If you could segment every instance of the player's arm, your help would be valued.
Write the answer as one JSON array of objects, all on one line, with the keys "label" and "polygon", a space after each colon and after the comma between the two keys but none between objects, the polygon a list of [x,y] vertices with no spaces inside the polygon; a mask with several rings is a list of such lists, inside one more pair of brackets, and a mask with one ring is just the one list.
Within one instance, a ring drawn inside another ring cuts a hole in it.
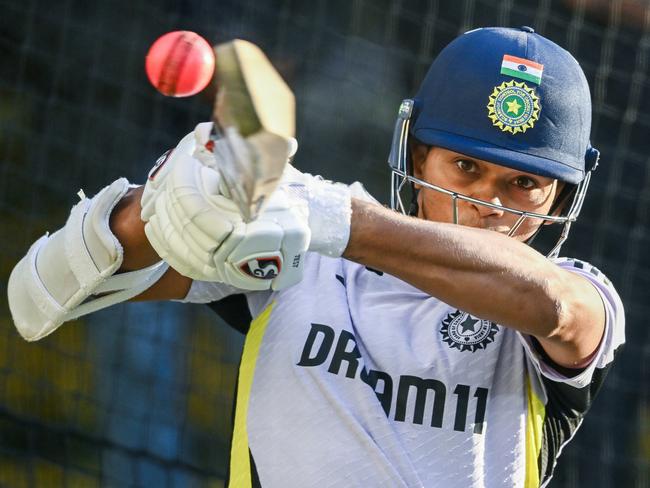
[{"label": "player's arm", "polygon": [[[260,219],[274,232],[262,233],[229,217],[232,213],[216,209],[226,206],[222,195],[218,206],[214,206],[211,195],[202,195],[200,189],[213,186],[209,184],[210,171],[205,170],[192,181],[172,186],[169,179],[166,192],[157,199],[173,201],[176,190],[197,196],[196,205],[189,214],[181,205],[170,206],[170,212],[177,214],[171,221],[189,222],[192,215],[209,215],[210,228],[235,227],[239,231],[228,234],[221,232],[205,233],[189,224],[177,229],[178,238],[162,251],[171,262],[195,256],[176,269],[186,269],[185,276],[213,269],[227,283],[234,285],[240,283],[236,274],[223,271],[238,271],[241,260],[231,258],[235,255],[257,256],[274,253],[279,249],[284,264],[277,279],[286,285],[295,282],[301,271],[290,265],[300,266],[302,262],[297,253],[283,250],[284,243],[291,242],[299,229],[306,223],[309,229],[309,250],[328,256],[342,256],[395,276],[444,301],[468,312],[537,337],[551,359],[563,367],[580,367],[596,350],[604,331],[605,315],[604,306],[598,293],[588,281],[560,268],[525,244],[492,231],[426,221],[401,215],[375,204],[352,198],[351,188],[302,174],[287,175],[277,194],[279,201],[288,201],[270,213],[270,206]],[[229,257],[219,252],[209,255],[209,263],[199,258],[206,249],[228,249]],[[200,236],[203,248],[184,245],[192,235]],[[297,211],[306,204],[308,212]],[[197,191],[187,192],[194,185]],[[304,222],[295,226],[296,219]]]},{"label": "player's arm", "polygon": [[[25,339],[32,341],[45,337],[65,322],[126,300],[154,300],[186,298],[193,280],[217,282],[228,286],[213,288],[215,293],[258,290],[278,289],[299,281],[309,236],[307,225],[299,219],[302,213],[285,198],[275,198],[267,204],[265,216],[248,223],[244,222],[237,204],[222,193],[225,187],[220,172],[215,169],[218,158],[204,142],[212,124],[201,124],[158,160],[150,172],[145,187],[135,187],[122,177],[89,198],[80,193],[81,201],[74,206],[65,225],[52,235],[46,234],[34,243],[12,271],[8,285],[9,304],[16,328]],[[280,152],[284,162],[296,145],[282,138]]]},{"label": "player's arm", "polygon": [[[110,229],[123,247],[123,261],[118,273],[128,272],[145,268],[158,262],[160,258],[149,242],[145,233],[145,224],[141,219],[141,201],[144,185],[129,190],[115,207],[110,217]],[[182,275],[170,267],[158,281],[149,288],[132,299],[133,301],[182,299],[186,296],[192,283],[192,279]]]},{"label": "player's arm", "polygon": [[350,238],[344,257],[395,276],[452,305],[470,313],[535,336],[552,360],[564,367],[580,367],[589,359],[597,348],[603,335],[605,320],[604,306],[598,292],[586,279],[560,268],[528,246],[513,239],[492,231],[449,224],[431,222],[404,216],[379,206],[353,199]]},{"label": "player's arm", "polygon": [[146,300],[177,299],[185,298],[192,281],[174,271],[154,253],[144,234],[144,224],[140,217],[140,197],[144,188],[132,188],[126,179],[120,178],[104,188],[90,199],[84,196],[72,209],[64,226],[52,234],[47,233],[35,242],[11,272],[7,288],[9,305],[16,328],[25,339],[31,341],[38,340],[53,332],[63,323],[129,299]]},{"label": "player's arm", "polygon": [[10,275],[7,288],[9,305],[14,322],[21,335],[28,340],[38,340],[52,332],[65,322],[131,298],[141,293],[158,281],[168,268],[167,264],[159,260],[142,268],[117,274],[122,265],[124,248],[110,228],[109,222],[112,211],[129,191],[130,183],[124,178],[119,178],[90,198],[80,192],[80,201],[72,207],[65,225],[52,234],[47,233],[32,244],[26,254],[15,266]]},{"label": "player's arm", "polygon": [[146,201],[151,204],[163,186],[164,176],[178,160],[190,157],[195,134],[190,133],[153,168],[158,178],[150,177],[144,189],[133,188],[125,178],[118,179],[90,198],[80,193],[80,201],[74,205],[64,226],[52,234],[47,233],[35,242],[12,270],[7,287],[9,305],[16,328],[24,338],[31,341],[41,339],[58,328],[62,323],[135,297],[148,300],[184,298],[192,281],[168,269],[169,265],[158,257],[145,237],[140,198],[147,193]]}]

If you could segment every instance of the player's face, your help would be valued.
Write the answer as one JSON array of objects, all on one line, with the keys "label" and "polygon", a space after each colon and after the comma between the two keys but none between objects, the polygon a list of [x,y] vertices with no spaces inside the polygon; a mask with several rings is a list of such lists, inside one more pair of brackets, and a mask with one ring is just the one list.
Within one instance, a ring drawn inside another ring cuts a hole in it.
[{"label": "player's face", "polygon": [[[414,176],[434,185],[474,198],[514,209],[547,215],[562,185],[556,180],[501,166],[438,147],[417,146],[413,148]],[[458,224],[487,229],[507,234],[520,217],[513,213],[461,200],[458,200]],[[418,197],[419,209],[419,217],[438,222],[453,222],[453,205],[451,197],[435,190],[421,187]],[[531,237],[542,223],[541,219],[526,218],[513,237],[523,242]]]}]

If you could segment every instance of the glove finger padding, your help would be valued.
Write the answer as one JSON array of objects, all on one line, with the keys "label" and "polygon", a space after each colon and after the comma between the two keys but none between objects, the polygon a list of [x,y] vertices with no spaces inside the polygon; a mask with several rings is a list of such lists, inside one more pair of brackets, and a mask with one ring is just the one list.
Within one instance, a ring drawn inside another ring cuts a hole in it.
[{"label": "glove finger padding", "polygon": [[190,241],[186,237],[183,232],[175,227],[170,216],[170,204],[168,192],[164,192],[155,199],[155,212],[145,226],[145,232],[149,241],[160,257],[170,264],[175,270],[184,275],[194,279],[205,280],[220,280],[221,277],[215,269],[210,266],[211,260],[202,261],[193,254],[189,246]]},{"label": "glove finger padding", "polygon": [[169,198],[173,203],[173,210],[178,215],[183,228],[178,230],[189,233],[197,247],[196,252],[213,253],[215,249],[233,230],[233,222],[241,221],[236,204],[219,194],[219,187],[221,180],[219,173],[202,165],[190,157],[185,166],[176,168],[172,173],[167,191]]},{"label": "glove finger padding", "polygon": [[165,197],[161,195],[156,200],[156,210],[145,227],[145,232],[149,241],[157,254],[178,272],[193,279],[211,281],[220,281],[221,276],[192,255],[183,235],[178,233],[169,220],[167,214]]},{"label": "glove finger padding", "polygon": [[236,205],[232,202],[219,194],[220,174],[214,170],[206,167],[189,154],[180,152],[175,159],[174,164],[165,176],[166,183],[156,196],[148,223],[144,229],[152,245],[159,255],[181,274],[198,280],[223,281],[222,271],[214,267],[212,257],[216,249],[232,231],[235,223],[241,221]]},{"label": "glove finger padding", "polygon": [[[170,180],[169,187],[157,200],[155,213],[145,229],[152,245],[169,264],[182,274],[198,280],[224,282],[240,288],[249,290],[282,289],[297,283],[302,277],[304,255],[309,244],[310,232],[307,226],[307,209],[306,202],[288,199],[286,194],[280,190],[273,195],[266,211],[256,220],[246,225],[237,214],[238,223],[224,217],[224,213],[208,204],[215,201],[215,197],[207,197],[199,191],[188,192],[192,185],[184,184],[179,187],[172,185]],[[208,220],[205,229],[217,229],[220,238],[209,241],[208,234],[196,227],[197,215]],[[194,184],[194,187],[208,188],[218,182]],[[205,241],[200,246],[197,242],[196,235]],[[208,174],[199,170],[199,178]],[[220,208],[224,208],[224,202],[219,201]],[[186,208],[190,209],[188,215],[184,214]],[[226,228],[233,229],[228,233],[224,232]],[[192,205],[187,203],[193,198]],[[180,194],[181,198],[173,199]]]},{"label": "glove finger padding", "polygon": [[192,231],[193,227],[189,218],[183,214],[178,212],[179,206],[171,196],[169,192],[165,192],[164,207],[160,215],[169,220],[170,226],[173,230],[174,239],[169,241],[170,253],[175,255],[177,262],[183,262],[183,268],[176,270],[194,279],[217,281],[221,281],[222,277],[218,270],[212,264],[212,255],[216,244],[209,245],[207,250],[203,250],[193,237],[197,233]]}]

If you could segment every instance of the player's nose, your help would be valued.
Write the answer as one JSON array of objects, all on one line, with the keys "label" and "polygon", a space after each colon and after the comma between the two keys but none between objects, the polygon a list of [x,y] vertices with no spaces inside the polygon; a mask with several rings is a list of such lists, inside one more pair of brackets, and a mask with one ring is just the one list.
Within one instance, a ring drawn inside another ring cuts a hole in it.
[{"label": "player's nose", "polygon": [[488,203],[489,205],[481,204],[476,202],[472,202],[472,205],[476,210],[480,218],[493,217],[501,217],[505,212],[497,206],[502,206],[502,202],[498,194],[491,184],[480,184],[475,186],[469,196],[477,200]]}]

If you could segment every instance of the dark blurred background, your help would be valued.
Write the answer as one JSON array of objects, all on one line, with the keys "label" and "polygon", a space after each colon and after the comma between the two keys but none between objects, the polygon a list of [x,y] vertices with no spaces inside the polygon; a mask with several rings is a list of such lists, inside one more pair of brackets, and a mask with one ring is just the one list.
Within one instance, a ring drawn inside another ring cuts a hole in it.
[{"label": "dark blurred background", "polygon": [[593,141],[603,154],[581,217],[562,253],[591,261],[617,285],[627,309],[627,343],[586,421],[562,455],[551,487],[650,487],[650,405],[648,398],[650,290],[650,84],[649,75],[650,7],[645,0],[313,0],[54,1],[0,0],[0,486],[40,486],[222,486],[225,474],[235,376],[243,337],[230,330],[205,306],[164,303],[120,305],[63,326],[58,332],[33,345],[21,340],[13,327],[5,297],[9,271],[39,236],[63,225],[81,187],[89,196],[121,175],[141,183],[157,157],[211,114],[210,100],[200,96],[187,99],[165,98],[148,85],[143,67],[148,45],[169,30],[193,29],[215,44],[236,37],[255,41],[269,56],[296,93],[299,149],[295,163],[298,168],[345,182],[360,180],[382,201],[388,203],[389,174],[386,162],[393,122],[400,100],[413,94],[434,55],[455,36],[473,27],[529,25],[571,51],[580,60],[591,86],[594,105]]}]

